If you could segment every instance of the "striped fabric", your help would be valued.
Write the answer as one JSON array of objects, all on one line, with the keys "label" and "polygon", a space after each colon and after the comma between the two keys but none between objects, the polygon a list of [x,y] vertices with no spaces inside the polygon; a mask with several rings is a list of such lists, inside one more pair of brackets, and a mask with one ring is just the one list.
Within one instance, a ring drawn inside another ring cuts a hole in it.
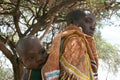
[{"label": "striped fabric", "polygon": [[52,80],[57,77],[59,77],[60,71],[61,70],[53,70],[55,71],[45,73],[46,79],[48,80]]},{"label": "striped fabric", "polygon": [[[87,56],[85,56],[86,60],[85,58],[85,64],[87,64],[87,66],[83,66],[87,68],[88,74],[89,75],[86,75],[79,70],[78,67],[71,64],[67,61],[63,55],[61,56],[60,61],[60,62],[62,66],[60,67],[64,69],[61,69],[60,80],[65,80],[63,79],[67,80],[71,79],[69,80],[93,80],[92,69],[91,70],[90,60],[87,52],[87,48],[84,49],[86,49],[86,53],[83,53]],[[63,54],[65,53],[63,51],[65,50],[64,47],[65,49],[66,44],[70,38],[75,37],[76,37],[80,38],[83,42],[84,47],[85,47],[85,43],[83,38],[78,36],[77,34],[73,34],[69,36],[65,39],[64,38],[64,43],[62,39],[62,45],[64,45],[60,47],[64,48],[59,50],[63,50],[61,51],[59,51],[64,53],[60,53]],[[69,51],[65,51],[68,52],[69,54]],[[73,54],[75,54],[74,52]],[[79,61],[79,58],[78,59]]]},{"label": "striped fabric", "polygon": [[[48,50],[49,57],[46,63],[42,69],[42,76],[43,80],[95,80],[94,74],[97,73],[98,66],[98,62],[97,55],[95,48],[94,41],[93,37],[85,35],[79,28],[72,24],[68,26],[63,33],[58,34],[53,41],[52,45],[49,51]],[[62,50],[60,47],[61,41],[64,37],[65,39],[66,40],[62,42],[63,45]],[[70,37],[67,41],[67,39],[70,35]],[[60,51],[61,50],[63,51]]]}]

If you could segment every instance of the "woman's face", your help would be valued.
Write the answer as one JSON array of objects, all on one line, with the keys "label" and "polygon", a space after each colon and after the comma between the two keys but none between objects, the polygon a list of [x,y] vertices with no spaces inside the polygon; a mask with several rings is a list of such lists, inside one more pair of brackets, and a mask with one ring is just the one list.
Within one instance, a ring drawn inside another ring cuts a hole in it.
[{"label": "woman's face", "polygon": [[79,20],[79,26],[81,26],[84,33],[88,35],[93,36],[96,28],[96,19],[94,15],[90,14],[86,15],[82,20]]},{"label": "woman's face", "polygon": [[30,42],[30,43],[26,49],[25,52],[25,54],[21,56],[23,63],[27,68],[35,69],[39,69],[43,67],[42,66],[46,63],[48,56],[47,52],[46,51],[41,45],[38,41],[37,43],[35,42]]}]

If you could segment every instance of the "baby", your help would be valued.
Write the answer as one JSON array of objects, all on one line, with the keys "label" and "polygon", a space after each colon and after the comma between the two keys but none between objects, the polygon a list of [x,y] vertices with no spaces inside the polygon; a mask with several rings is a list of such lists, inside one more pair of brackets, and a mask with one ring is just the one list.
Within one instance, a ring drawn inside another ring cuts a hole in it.
[{"label": "baby", "polygon": [[19,40],[16,46],[16,49],[19,56],[23,64],[26,68],[27,69],[24,75],[23,80],[42,80],[41,73],[41,69],[46,62],[48,57],[47,51],[45,49],[41,44],[38,38],[37,38],[33,36],[27,36]]}]

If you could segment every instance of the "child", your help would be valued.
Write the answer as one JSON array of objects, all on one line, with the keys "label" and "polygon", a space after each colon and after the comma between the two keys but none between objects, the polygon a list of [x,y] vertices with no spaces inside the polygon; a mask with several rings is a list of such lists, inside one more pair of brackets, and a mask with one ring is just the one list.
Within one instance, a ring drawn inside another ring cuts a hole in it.
[{"label": "child", "polygon": [[87,10],[82,9],[78,9],[68,13],[68,15],[66,17],[67,25],[68,25],[63,32],[58,34],[54,39],[52,42],[52,44],[49,50],[49,58],[48,58],[46,63],[42,69],[42,73],[45,79],[43,80],[97,80],[98,61],[98,55],[96,49],[96,47],[94,39],[94,34],[96,27],[96,19],[94,15],[94,14]]},{"label": "child", "polygon": [[48,55],[45,49],[45,47],[44,49],[40,43],[39,39],[33,36],[27,36],[23,38],[18,41],[16,48],[18,54],[20,58],[24,65],[27,69],[23,77],[23,80],[42,80],[41,71],[41,69],[46,62],[48,57]]}]

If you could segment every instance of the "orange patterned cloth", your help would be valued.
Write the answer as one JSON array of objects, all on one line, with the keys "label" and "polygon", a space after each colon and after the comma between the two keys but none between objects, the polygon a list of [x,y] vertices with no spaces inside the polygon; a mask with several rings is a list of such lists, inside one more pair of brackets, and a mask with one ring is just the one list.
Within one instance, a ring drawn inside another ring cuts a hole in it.
[{"label": "orange patterned cloth", "polygon": [[[42,76],[44,79],[42,80],[95,80],[93,74],[93,73],[97,73],[98,65],[98,57],[96,51],[95,45],[94,42],[94,38],[90,36],[84,34],[81,29],[80,29],[74,25],[73,26],[72,24],[68,26],[63,33],[58,34],[58,35],[54,40],[51,47],[50,51],[47,53],[49,53],[49,57],[46,63],[42,69]],[[64,43],[62,45],[62,53],[60,53],[60,50],[61,40],[64,39]],[[63,55],[60,55],[61,54]]]}]

